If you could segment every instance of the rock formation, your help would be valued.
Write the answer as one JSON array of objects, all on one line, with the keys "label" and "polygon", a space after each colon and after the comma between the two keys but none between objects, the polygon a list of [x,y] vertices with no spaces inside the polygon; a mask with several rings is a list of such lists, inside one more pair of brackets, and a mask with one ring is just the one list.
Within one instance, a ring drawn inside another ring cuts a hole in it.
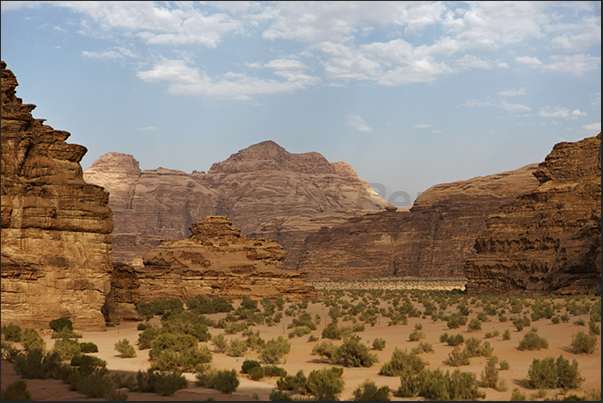
[{"label": "rock formation", "polygon": [[120,322],[123,320],[141,320],[145,318],[136,309],[136,305],[141,301],[139,291],[140,284],[135,269],[131,265],[113,262],[113,271],[111,275],[111,288],[106,297],[105,303],[101,310],[105,318],[106,322]]},{"label": "rock formation", "polygon": [[573,143],[563,142],[556,145],[534,173],[539,182],[538,187],[518,197],[514,202],[504,205],[488,217],[486,230],[475,241],[476,254],[465,262],[464,270],[468,280],[466,291],[470,294],[482,293],[501,294],[553,294],[600,293],[601,287],[601,228],[601,134]]},{"label": "rock formation", "polygon": [[111,261],[111,232],[113,228],[112,214],[108,204],[108,195],[101,187],[85,183],[79,162],[88,149],[80,145],[70,144],[65,141],[71,134],[43,124],[44,119],[34,119],[31,114],[36,105],[24,104],[16,95],[17,80],[11,71],[6,69],[6,63],[2,62],[1,69],[1,296],[2,324],[13,322],[24,326],[47,327],[50,320],[68,316],[77,328],[104,328],[105,323],[101,310],[110,287]]},{"label": "rock formation", "polygon": [[321,229],[307,236],[299,261],[296,268],[308,272],[308,279],[365,279],[391,277],[414,278],[463,278],[463,263],[474,251],[473,246],[475,238],[484,230],[486,217],[500,206],[511,201],[518,195],[537,186],[537,181],[531,173],[537,167],[534,163],[518,170],[446,184],[436,185],[421,194],[409,211],[386,211],[349,218],[346,222]]},{"label": "rock formation", "polygon": [[245,236],[264,236],[258,227],[272,219],[356,210],[380,211],[389,206],[366,182],[358,178],[354,170],[344,162],[329,163],[320,153],[291,154],[272,141],[265,141],[235,153],[225,161],[213,164],[207,173],[195,171],[191,174],[169,169],[140,170],[137,162],[131,155],[111,153],[101,156],[84,174],[85,180],[104,187],[110,194],[109,204],[114,213],[113,261],[131,262],[165,239],[178,239],[189,237],[188,227],[209,215],[223,215],[229,217]]},{"label": "rock formation", "polygon": [[225,216],[211,216],[191,226],[191,238],[171,241],[163,241],[161,245],[148,252],[144,257],[144,267],[137,267],[136,272],[140,284],[139,293],[142,300],[152,300],[168,298],[188,299],[198,294],[240,297],[244,295],[274,298],[281,296],[290,296],[296,298],[310,298],[316,295],[314,288],[306,283],[306,274],[282,270],[286,252],[273,240],[247,238],[240,235],[241,231]]}]

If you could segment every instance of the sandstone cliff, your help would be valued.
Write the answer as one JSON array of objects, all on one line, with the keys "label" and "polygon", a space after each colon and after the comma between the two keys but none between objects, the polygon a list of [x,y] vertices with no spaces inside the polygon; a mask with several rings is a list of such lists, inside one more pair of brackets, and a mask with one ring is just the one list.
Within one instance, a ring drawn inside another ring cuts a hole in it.
[{"label": "sandstone cliff", "polygon": [[[164,239],[179,239],[189,236],[188,227],[209,215],[223,215],[229,217],[242,231],[244,235],[266,237],[259,227],[273,219],[357,210],[379,211],[389,206],[367,183],[359,178],[350,166],[342,162],[330,163],[319,153],[292,154],[272,141],[265,141],[235,153],[225,161],[213,164],[207,173],[195,171],[191,174],[168,169],[140,170],[137,162],[130,154],[106,153],[84,172],[87,181],[104,187],[110,193],[109,204],[115,215],[115,229],[113,235],[113,261],[129,262],[141,256]],[[295,244],[303,243],[303,239],[296,238]],[[276,233],[278,242],[284,241]],[[289,250],[289,241],[283,245]]]},{"label": "sandstone cliff", "polygon": [[191,226],[191,238],[171,241],[163,241],[161,245],[148,252],[144,257],[144,267],[137,267],[136,272],[140,285],[138,291],[142,300],[151,300],[167,298],[191,298],[198,294],[240,297],[244,295],[275,298],[279,296],[290,296],[296,298],[310,298],[316,295],[314,288],[306,283],[306,274],[282,270],[286,252],[274,241],[244,237],[228,218],[221,216],[211,216]]},{"label": "sandstone cliff", "polygon": [[466,262],[464,270],[468,280],[467,293],[518,294],[549,294],[600,293],[601,285],[601,229],[601,134],[573,143],[558,143],[534,173],[539,182],[538,188],[521,195],[514,202],[505,205],[488,217],[486,230],[477,239],[475,245],[477,253]]},{"label": "sandstone cliff", "polygon": [[392,277],[415,278],[463,278],[463,263],[474,251],[473,246],[475,238],[484,230],[486,217],[500,206],[511,201],[518,195],[537,186],[537,181],[531,173],[537,166],[533,164],[517,170],[452,183],[433,186],[420,196],[409,211],[386,211],[350,218],[344,223],[323,228],[307,236],[299,261],[296,268],[308,272],[308,279],[362,279]]},{"label": "sandstone cliff", "polygon": [[36,105],[24,104],[16,95],[17,80],[11,71],[6,69],[6,63],[2,62],[1,71],[1,298],[2,324],[14,322],[24,326],[47,327],[50,320],[61,317],[69,317],[77,328],[104,328],[105,323],[101,310],[110,287],[110,275],[112,268],[110,260],[111,248],[112,214],[108,204],[108,195],[101,187],[85,183],[79,162],[87,151],[85,147],[65,142],[70,134],[43,124],[44,119],[34,119],[31,113]]}]

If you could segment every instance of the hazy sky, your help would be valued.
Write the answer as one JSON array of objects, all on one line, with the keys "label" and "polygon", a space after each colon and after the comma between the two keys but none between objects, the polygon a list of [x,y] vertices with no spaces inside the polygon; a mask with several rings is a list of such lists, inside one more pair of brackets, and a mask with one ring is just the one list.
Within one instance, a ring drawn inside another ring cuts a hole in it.
[{"label": "hazy sky", "polygon": [[[115,151],[134,155],[144,170],[161,166],[185,171],[202,170],[253,144],[270,138],[294,154],[317,150],[331,162],[343,160],[352,165],[363,179],[386,187],[385,199],[405,191],[412,198],[432,185],[510,170],[544,159],[558,141],[574,141],[599,133],[601,124],[601,10],[599,2],[332,2],[10,2],[1,2],[1,56],[20,81],[16,94],[26,102],[38,105],[33,114],[55,128],[71,132],[70,142],[85,145],[89,150],[81,165],[86,168],[103,153]],[[403,197],[392,201],[404,205]]]}]

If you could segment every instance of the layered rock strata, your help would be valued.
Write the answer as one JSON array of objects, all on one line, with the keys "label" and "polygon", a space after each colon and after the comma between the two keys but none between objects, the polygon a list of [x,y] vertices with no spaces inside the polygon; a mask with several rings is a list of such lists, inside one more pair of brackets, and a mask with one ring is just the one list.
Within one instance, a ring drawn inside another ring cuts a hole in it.
[{"label": "layered rock strata", "polygon": [[362,279],[396,277],[403,278],[464,278],[463,262],[474,253],[473,245],[477,236],[485,229],[485,218],[502,205],[512,201],[518,195],[537,186],[537,181],[531,173],[536,167],[536,163],[516,170],[468,180],[433,186],[420,196],[409,211],[386,211],[350,218],[344,223],[320,230],[307,236],[297,268],[308,273],[308,279]]},{"label": "layered rock strata", "polygon": [[113,263],[113,271],[111,275],[111,288],[106,297],[105,303],[101,310],[106,322],[120,322],[124,320],[141,320],[145,318],[136,309],[136,305],[141,301],[139,291],[140,284],[134,267],[126,264],[118,263]]},{"label": "layered rock strata", "polygon": [[521,195],[514,202],[505,205],[488,217],[486,230],[476,239],[475,246],[477,253],[465,262],[464,271],[468,279],[466,289],[469,294],[485,293],[498,294],[554,294],[601,293],[601,227],[601,134],[574,143],[564,142],[557,144],[534,173],[539,182],[538,187]]},{"label": "layered rock strata", "polygon": [[329,163],[319,152],[292,154],[272,141],[265,141],[235,153],[225,161],[213,164],[208,173],[195,171],[191,174],[169,169],[140,170],[138,163],[130,154],[108,153],[99,158],[84,174],[87,181],[105,187],[110,194],[109,204],[115,215],[115,230],[113,234],[113,257],[115,261],[128,262],[141,257],[151,248],[158,245],[162,239],[178,239],[189,237],[188,227],[209,215],[221,215],[229,217],[246,236],[265,236],[258,228],[274,218],[317,215],[324,213],[358,210],[379,211],[391,206],[386,202],[344,162]]},{"label": "layered rock strata", "polygon": [[171,241],[163,241],[161,245],[146,253],[143,259],[144,267],[136,267],[136,273],[140,284],[139,293],[141,300],[152,300],[170,298],[188,299],[198,294],[235,297],[250,296],[275,298],[279,296],[290,296],[294,298],[311,298],[315,296],[315,288],[306,283],[306,274],[282,270],[286,253],[277,242],[264,239],[247,238],[240,235],[241,231],[232,224],[231,220],[223,216],[211,216],[191,226],[191,238]]},{"label": "layered rock strata", "polygon": [[34,119],[31,113],[36,105],[24,104],[16,95],[17,79],[2,61],[1,72],[1,297],[2,324],[11,322],[36,328],[47,327],[50,320],[68,316],[78,328],[104,328],[105,323],[101,310],[110,287],[111,263],[111,232],[113,228],[112,213],[108,205],[108,195],[101,187],[86,183],[79,163],[88,149],[80,145],[70,144],[65,141],[71,134],[45,125],[43,119]]}]

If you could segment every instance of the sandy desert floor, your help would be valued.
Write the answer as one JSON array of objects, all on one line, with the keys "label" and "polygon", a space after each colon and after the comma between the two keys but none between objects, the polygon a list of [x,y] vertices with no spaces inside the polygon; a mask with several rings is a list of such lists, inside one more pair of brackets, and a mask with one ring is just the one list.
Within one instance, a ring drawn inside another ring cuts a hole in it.
[{"label": "sandy desert floor", "polygon": [[[378,386],[388,385],[393,392],[398,389],[400,382],[398,377],[378,376],[381,365],[389,360],[395,347],[409,350],[419,343],[407,340],[414,328],[415,323],[422,323],[426,339],[421,340],[432,344],[435,352],[420,355],[429,363],[429,368],[456,369],[445,362],[453,347],[440,343],[439,336],[445,332],[452,335],[460,333],[467,339],[472,336],[489,341],[497,357],[510,363],[510,370],[499,371],[499,376],[507,382],[508,390],[503,392],[488,388],[480,388],[486,395],[485,400],[509,400],[513,389],[518,387],[529,399],[536,391],[526,387],[527,373],[533,359],[563,356],[571,361],[575,358],[578,362],[581,375],[585,380],[580,390],[568,392],[580,394],[593,389],[600,390],[601,372],[601,336],[597,339],[598,344],[595,353],[590,355],[578,355],[574,353],[571,344],[572,335],[580,330],[588,332],[588,326],[581,326],[573,323],[581,317],[588,325],[588,315],[572,316],[570,322],[555,324],[544,318],[532,323],[538,330],[538,334],[549,342],[549,348],[537,351],[520,351],[517,345],[530,326],[519,333],[510,321],[500,322],[495,318],[482,324],[482,330],[469,332],[466,325],[456,329],[449,329],[444,321],[433,322],[430,318],[409,318],[406,325],[387,326],[389,318],[381,316],[373,328],[367,323],[364,331],[357,333],[367,345],[371,346],[374,339],[379,337],[387,341],[384,351],[371,350],[380,360],[370,368],[344,368],[345,389],[340,396],[341,401],[353,398],[353,390],[367,378],[374,380]],[[239,374],[240,385],[234,394],[226,395],[214,390],[194,386],[195,375],[187,372],[186,378],[191,381],[188,388],[180,390],[173,396],[166,397],[145,393],[128,393],[128,400],[205,400],[209,398],[217,400],[269,400],[270,393],[276,386],[276,378],[265,378],[259,381],[252,381],[243,374]],[[100,351],[93,354],[107,361],[108,370],[136,373],[140,369],[149,369],[148,350],[137,351],[137,358],[122,359],[114,349],[114,344],[119,340],[127,337],[134,346],[138,338],[137,322],[126,322],[101,332],[84,332],[80,342],[95,342]],[[308,342],[308,335],[291,339],[291,351],[286,357],[286,363],[278,365],[292,375],[302,368],[307,376],[312,370],[331,366],[327,361],[318,356],[311,355],[311,351],[316,342]],[[84,395],[69,390],[69,386],[58,380],[26,380],[33,400],[87,400]],[[212,343],[207,343],[213,353],[212,366],[217,369],[236,369],[240,371],[242,362],[246,359],[257,359],[258,353],[249,350],[244,357],[235,358],[214,352]],[[287,337],[292,317],[284,316],[282,322],[274,326],[254,326],[253,330],[259,330],[263,339],[267,340],[281,336]],[[327,307],[320,303],[310,303],[307,312],[321,316],[321,322],[312,334],[320,339],[322,330],[330,320]],[[477,375],[478,384],[487,359],[483,357],[472,358],[469,366],[458,367],[463,371],[471,371]],[[14,372],[10,363],[2,361],[2,388],[20,378]],[[41,334],[49,349],[53,347],[54,341],[48,331]],[[562,397],[559,390],[547,390],[545,398]],[[501,335],[486,340],[485,333],[497,329]],[[506,341],[501,338],[506,329],[511,330],[511,339]],[[220,329],[210,328],[212,335],[225,332]],[[206,315],[215,319],[222,318],[225,314]],[[475,317],[481,309],[471,307],[476,311],[468,317]],[[226,339],[243,337],[239,335],[225,335]],[[449,306],[447,312],[456,312],[456,307]],[[390,395],[392,400],[412,400],[404,399]],[[150,322],[159,324],[159,318],[155,317]],[[340,325],[351,325],[340,320]],[[555,301],[563,303],[563,298]]]}]

